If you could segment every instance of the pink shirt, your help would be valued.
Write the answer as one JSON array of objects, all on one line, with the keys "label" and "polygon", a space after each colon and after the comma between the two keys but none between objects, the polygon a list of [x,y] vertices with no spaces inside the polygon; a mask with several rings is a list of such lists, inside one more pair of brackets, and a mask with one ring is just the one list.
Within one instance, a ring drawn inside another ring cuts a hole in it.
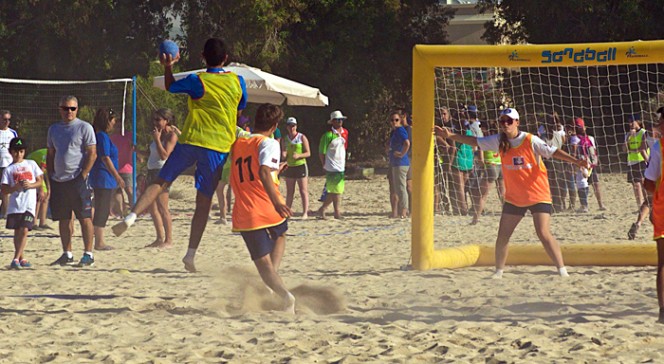
[{"label": "pink shirt", "polygon": [[118,173],[124,174],[128,174],[133,173],[132,160],[132,135],[127,131],[123,137],[120,133],[115,133],[109,137],[118,150],[118,164],[119,166]]}]

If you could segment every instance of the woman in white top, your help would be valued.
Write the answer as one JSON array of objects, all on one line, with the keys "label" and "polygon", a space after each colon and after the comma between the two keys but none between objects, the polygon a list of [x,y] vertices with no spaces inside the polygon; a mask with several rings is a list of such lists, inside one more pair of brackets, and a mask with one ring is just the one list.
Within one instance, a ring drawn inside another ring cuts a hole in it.
[{"label": "woman in white top", "polygon": [[[158,176],[161,169],[173,150],[177,142],[178,138],[177,128],[173,125],[175,120],[173,112],[169,109],[162,108],[154,112],[152,116],[152,120],[154,127],[152,131],[152,141],[150,145],[150,151],[147,164],[148,170],[148,183],[152,183]],[[168,189],[159,195],[155,202],[149,207],[149,211],[152,217],[156,232],[157,237],[155,241],[145,247],[165,248],[172,246],[172,220],[168,204]]]}]

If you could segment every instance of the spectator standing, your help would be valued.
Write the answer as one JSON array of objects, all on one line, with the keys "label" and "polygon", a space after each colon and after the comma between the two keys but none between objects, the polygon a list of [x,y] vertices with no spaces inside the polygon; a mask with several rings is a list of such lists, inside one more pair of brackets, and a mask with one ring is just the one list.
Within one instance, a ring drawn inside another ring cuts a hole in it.
[{"label": "spectator standing", "polygon": [[88,177],[91,169],[96,159],[96,141],[93,127],[87,122],[77,118],[78,104],[78,99],[74,96],[69,95],[62,98],[59,105],[62,120],[50,126],[48,130],[47,141],[47,165],[51,188],[51,210],[53,220],[58,221],[63,253],[52,265],[74,265],[71,240],[73,232],[71,223],[72,211],[80,223],[84,246],[84,254],[79,262],[79,266],[92,266],[94,262],[93,249],[92,194],[88,184]]},{"label": "spectator standing", "polygon": [[105,244],[104,231],[110,212],[112,199],[118,188],[125,189],[124,181],[118,170],[119,161],[118,154],[118,149],[111,141],[109,134],[113,132],[117,120],[116,115],[113,109],[105,108],[101,108],[97,110],[93,123],[95,131],[97,156],[90,173],[89,184],[93,189],[94,193],[94,206],[95,210],[93,219],[94,233],[95,238],[94,245],[94,250],[113,250],[111,246]]},{"label": "spectator standing", "polygon": [[[587,134],[584,120],[578,116],[575,121],[576,134],[579,142],[575,147],[575,155],[577,158],[587,160],[590,164],[591,171],[589,171],[588,184],[592,186],[597,201],[599,206],[599,211],[605,211],[606,209],[603,203],[599,174],[596,168],[599,163],[596,140],[593,136]],[[586,203],[585,207],[586,211],[588,207]]]},{"label": "spectator standing", "polygon": [[640,115],[637,114],[628,116],[628,121],[630,129],[625,138],[625,147],[627,151],[627,163],[628,167],[627,180],[632,185],[637,205],[637,210],[641,206],[644,200],[643,173],[649,158],[649,151],[647,143],[647,134],[646,130],[643,126]]},{"label": "spectator standing", "polygon": [[390,117],[390,125],[392,129],[390,136],[390,147],[389,151],[390,163],[390,170],[392,181],[394,191],[397,197],[398,207],[398,211],[393,209],[391,217],[396,218],[396,217],[405,218],[409,216],[409,208],[407,188],[407,175],[410,168],[410,162],[408,154],[410,147],[410,141],[408,132],[400,120],[401,114],[395,111]]},{"label": "spectator standing", "polygon": [[10,141],[9,150],[13,158],[13,163],[3,170],[1,181],[3,193],[9,194],[6,229],[14,229],[14,242],[15,252],[9,269],[17,269],[30,268],[31,264],[23,256],[27,241],[28,232],[32,229],[35,217],[38,191],[41,189],[43,176],[40,168],[34,161],[24,159],[26,152],[26,142],[20,138],[16,137]]},{"label": "spectator standing", "polygon": [[342,218],[341,211],[341,197],[344,192],[345,184],[346,139],[342,136],[343,130],[343,123],[347,118],[339,110],[331,112],[328,122],[333,127],[321,137],[319,144],[319,157],[326,173],[326,182],[325,187],[327,192],[325,200],[323,204],[318,211],[320,218],[325,219],[325,209],[332,203],[334,210],[334,216],[337,220]]},{"label": "spectator standing", "polygon": [[[149,154],[147,164],[148,171],[147,173],[148,183],[151,184],[157,181],[161,169],[171,154],[177,143],[178,139],[178,134],[173,126],[175,123],[175,116],[171,110],[162,108],[154,111],[152,115],[153,129],[151,134],[152,138],[149,148]],[[149,207],[149,211],[152,217],[156,233],[156,240],[146,247],[163,248],[172,247],[172,219],[169,208],[169,189],[166,189],[158,195],[156,199]]]},{"label": "spectator standing", "polygon": [[297,182],[301,198],[303,211],[302,219],[307,219],[309,207],[308,188],[308,168],[306,159],[311,155],[310,145],[307,137],[298,131],[298,126],[297,119],[293,117],[289,117],[286,122],[287,133],[285,139],[283,155],[285,154],[288,168],[281,174],[285,177],[287,191],[286,204],[291,209],[294,198],[295,188]]},{"label": "spectator standing", "polygon": [[[9,151],[9,144],[12,139],[18,136],[17,132],[9,127],[12,116],[9,110],[0,110],[0,176],[3,170],[12,163],[12,157]],[[2,203],[0,213],[1,217],[5,216],[7,211],[7,207],[6,203],[7,199],[7,195],[2,192],[1,200],[2,198]]]},{"label": "spectator standing", "polygon": [[[125,131],[125,136],[120,132],[116,132],[110,136],[111,142],[118,148],[118,171],[124,182],[125,187],[116,189],[112,202],[111,214],[117,212],[118,216],[124,216],[126,208],[126,206],[130,206],[134,203],[133,198],[133,153],[134,149],[131,132]],[[127,194],[127,204],[125,204],[123,192]]]},{"label": "spectator standing", "polygon": [[27,159],[35,161],[41,169],[43,174],[41,190],[42,188],[41,198],[37,199],[35,220],[38,221],[38,226],[33,226],[33,230],[41,229],[48,230],[53,229],[46,223],[51,189],[50,188],[50,184],[47,172],[47,148],[43,148],[34,151],[27,156]]}]

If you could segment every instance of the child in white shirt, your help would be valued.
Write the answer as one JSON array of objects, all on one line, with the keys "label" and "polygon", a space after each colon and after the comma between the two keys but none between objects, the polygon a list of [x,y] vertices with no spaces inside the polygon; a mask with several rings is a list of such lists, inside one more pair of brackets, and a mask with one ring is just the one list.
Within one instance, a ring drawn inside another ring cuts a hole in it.
[{"label": "child in white shirt", "polygon": [[581,208],[577,212],[583,213],[587,213],[589,211],[588,206],[589,184],[588,179],[592,171],[592,169],[582,167],[578,167],[575,178],[576,182],[579,199],[580,200]]},{"label": "child in white shirt", "polygon": [[43,176],[42,170],[34,161],[24,159],[27,145],[23,139],[17,137],[10,140],[9,151],[13,159],[13,163],[3,170],[1,181],[2,194],[9,194],[6,229],[14,229],[14,239],[15,253],[9,268],[18,270],[31,267],[30,263],[22,256],[27,243],[28,231],[32,230],[35,214],[38,190],[41,191]]}]

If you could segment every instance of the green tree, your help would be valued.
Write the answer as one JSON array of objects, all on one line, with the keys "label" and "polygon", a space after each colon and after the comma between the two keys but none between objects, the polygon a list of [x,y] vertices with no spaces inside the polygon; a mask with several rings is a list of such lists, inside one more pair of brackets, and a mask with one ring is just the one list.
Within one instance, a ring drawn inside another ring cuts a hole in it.
[{"label": "green tree", "polygon": [[286,48],[286,40],[289,36],[286,26],[300,21],[300,12],[304,6],[303,0],[231,0],[222,2],[210,0],[175,0],[173,10],[180,18],[184,33],[181,37],[182,43],[186,45],[185,58],[182,63],[189,68],[197,68],[201,66],[200,53],[206,39],[213,36],[220,37],[229,44],[231,53],[231,60],[238,61],[269,70],[272,65],[284,61],[288,55]]},{"label": "green tree", "polygon": [[156,58],[158,42],[167,34],[172,22],[168,12],[170,0],[150,0],[137,2],[117,0],[64,1],[60,0],[17,0],[0,2],[0,44],[0,74],[13,78],[52,79],[104,79],[147,73],[149,60]]},{"label": "green tree", "polygon": [[505,40],[512,44],[526,41],[532,43],[573,43],[661,39],[664,29],[664,24],[661,20],[664,15],[664,3],[660,0],[569,0],[547,1],[511,0],[479,0],[478,5],[485,11],[495,11],[497,16],[506,21],[486,24],[485,39],[492,43],[498,43]]}]

